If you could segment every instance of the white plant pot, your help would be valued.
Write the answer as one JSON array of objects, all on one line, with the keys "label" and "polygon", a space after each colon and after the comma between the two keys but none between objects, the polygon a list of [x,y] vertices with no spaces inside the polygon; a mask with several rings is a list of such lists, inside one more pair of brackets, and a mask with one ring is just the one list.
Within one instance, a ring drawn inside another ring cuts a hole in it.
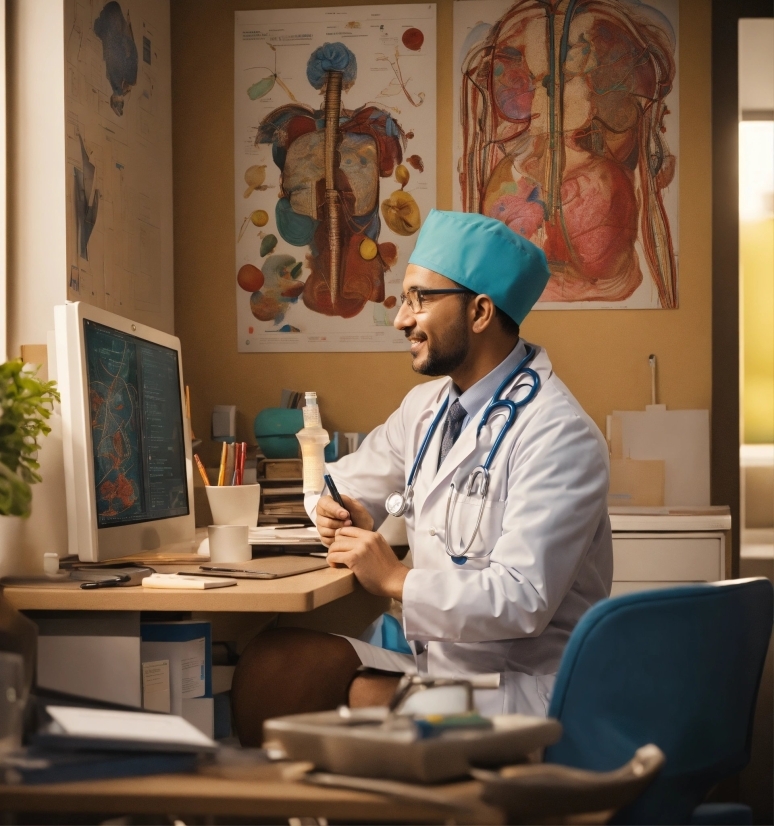
[{"label": "white plant pot", "polygon": [[24,561],[25,557],[24,550],[24,521],[22,517],[14,516],[0,515],[0,576],[19,575],[26,573]]}]

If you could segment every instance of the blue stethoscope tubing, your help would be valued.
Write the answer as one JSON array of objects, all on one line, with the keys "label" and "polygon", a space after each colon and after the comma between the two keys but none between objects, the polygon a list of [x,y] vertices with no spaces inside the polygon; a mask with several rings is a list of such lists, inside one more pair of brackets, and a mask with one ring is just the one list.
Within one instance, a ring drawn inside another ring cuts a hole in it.
[{"label": "blue stethoscope tubing", "polygon": [[[539,374],[529,366],[537,351],[532,345],[526,345],[526,354],[514,370],[501,382],[483,413],[476,432],[477,438],[493,412],[506,409],[507,416],[483,464],[474,469],[465,485],[464,496],[469,497],[473,491],[476,481],[480,479],[478,494],[482,498],[475,527],[471,537],[461,552],[455,553],[449,540],[451,523],[459,493],[453,480],[447,504],[445,526],[445,550],[456,564],[464,564],[480,527],[489,485],[489,474],[491,466],[505,437],[515,422],[519,410],[531,402],[540,388]],[[434,433],[445,415],[449,400],[447,396],[427,431],[413,464],[403,493],[396,491],[387,496],[386,509],[392,516],[404,516],[412,504],[414,482]],[[522,387],[529,387],[528,393],[524,397],[516,401],[501,398],[504,391],[517,378],[521,380],[511,389],[516,390]],[[522,378],[532,380],[523,382]]]}]

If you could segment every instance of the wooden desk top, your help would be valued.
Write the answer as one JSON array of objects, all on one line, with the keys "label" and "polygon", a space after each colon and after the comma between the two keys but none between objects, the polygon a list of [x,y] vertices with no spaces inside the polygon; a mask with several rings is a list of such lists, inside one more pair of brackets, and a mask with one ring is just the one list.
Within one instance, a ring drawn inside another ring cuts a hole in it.
[{"label": "wooden desk top", "polygon": [[286,820],[290,817],[318,817],[356,822],[376,822],[441,823],[453,818],[460,823],[503,823],[501,812],[477,801],[479,786],[474,782],[459,783],[433,788],[434,795],[440,793],[451,802],[467,806],[461,811],[420,801],[397,800],[379,794],[320,787],[280,778],[266,766],[267,771],[236,779],[196,775],[166,775],[31,786],[0,786],[0,810],[7,812],[28,812],[144,814],[207,815],[254,817]]},{"label": "wooden desk top", "polygon": [[[353,592],[356,587],[355,576],[347,569],[328,568],[303,574],[272,580],[238,580],[237,585],[207,590],[167,590],[144,588],[140,586],[103,588],[87,591],[69,588],[22,586],[4,586],[2,593],[17,610],[169,611],[287,613],[308,612]],[[193,573],[200,573],[196,567],[179,567],[153,566],[160,572],[181,570]]]}]

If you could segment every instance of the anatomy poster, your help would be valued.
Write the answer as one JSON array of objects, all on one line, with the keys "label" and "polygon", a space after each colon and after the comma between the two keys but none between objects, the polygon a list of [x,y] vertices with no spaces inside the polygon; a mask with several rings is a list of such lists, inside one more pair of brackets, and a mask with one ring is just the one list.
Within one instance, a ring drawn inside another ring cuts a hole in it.
[{"label": "anatomy poster", "polygon": [[490,215],[542,247],[549,261],[552,276],[537,307],[545,309],[619,308],[674,308],[678,306],[677,246],[678,228],[678,147],[677,0],[592,0],[582,3],[564,0],[549,4],[535,0],[456,0],[454,7],[454,153],[456,164],[455,209]]},{"label": "anatomy poster", "polygon": [[67,295],[69,300],[80,300],[169,332],[173,332],[172,167],[170,33],[169,4],[154,0],[64,0],[67,194]]},{"label": "anatomy poster", "polygon": [[436,201],[436,6],[425,4],[235,12],[235,223],[238,347],[240,351],[384,351],[405,349],[405,336],[393,328],[403,276],[419,228]]}]

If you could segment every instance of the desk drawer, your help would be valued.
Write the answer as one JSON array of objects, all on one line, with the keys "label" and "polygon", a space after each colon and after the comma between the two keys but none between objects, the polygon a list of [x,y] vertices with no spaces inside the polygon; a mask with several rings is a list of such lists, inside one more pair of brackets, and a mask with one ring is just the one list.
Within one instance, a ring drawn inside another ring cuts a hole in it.
[{"label": "desk drawer", "polygon": [[723,577],[723,543],[721,535],[683,536],[647,534],[643,535],[613,535],[614,577],[615,582],[680,583],[717,581]]}]

